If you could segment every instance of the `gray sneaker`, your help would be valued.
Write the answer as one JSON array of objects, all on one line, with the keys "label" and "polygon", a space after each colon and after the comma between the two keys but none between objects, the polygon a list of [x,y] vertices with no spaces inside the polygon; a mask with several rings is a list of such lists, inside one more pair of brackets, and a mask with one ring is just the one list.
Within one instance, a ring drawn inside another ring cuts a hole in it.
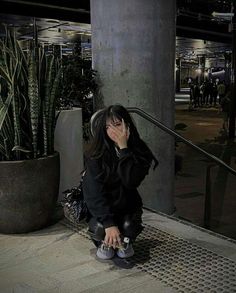
[{"label": "gray sneaker", "polygon": [[117,256],[121,258],[128,258],[134,255],[134,250],[132,246],[132,244],[129,244],[125,247],[127,248],[119,248],[117,251]]},{"label": "gray sneaker", "polygon": [[113,258],[115,253],[113,248],[111,247],[109,247],[103,244],[101,244],[101,246],[97,249],[97,253],[96,254],[98,258],[105,260],[111,259]]}]

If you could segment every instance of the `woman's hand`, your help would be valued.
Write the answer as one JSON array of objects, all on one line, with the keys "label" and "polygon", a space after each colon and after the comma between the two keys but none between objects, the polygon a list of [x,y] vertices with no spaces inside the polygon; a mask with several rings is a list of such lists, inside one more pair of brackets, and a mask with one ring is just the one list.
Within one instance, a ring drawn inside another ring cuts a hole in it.
[{"label": "woman's hand", "polygon": [[104,244],[108,246],[112,246],[114,249],[119,246],[121,246],[121,243],[120,232],[117,226],[113,226],[106,228],[105,231],[106,234],[104,240]]},{"label": "woman's hand", "polygon": [[129,138],[130,133],[129,131],[129,127],[126,127],[124,120],[122,118],[121,126],[119,127],[113,126],[115,125],[110,125],[111,137],[116,143],[120,149],[127,148],[127,142]]}]

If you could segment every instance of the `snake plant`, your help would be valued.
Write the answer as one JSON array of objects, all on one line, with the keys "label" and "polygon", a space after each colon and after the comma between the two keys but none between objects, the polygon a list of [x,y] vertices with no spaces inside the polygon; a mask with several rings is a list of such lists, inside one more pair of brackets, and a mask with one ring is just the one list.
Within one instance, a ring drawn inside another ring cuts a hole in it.
[{"label": "snake plant", "polygon": [[0,161],[30,159],[51,155],[54,151],[53,146],[55,122],[55,104],[58,92],[59,81],[61,75],[54,57],[50,55],[46,55],[43,49],[35,41],[28,52],[23,51],[19,42],[16,37],[15,33],[6,29],[6,37],[0,40]]}]

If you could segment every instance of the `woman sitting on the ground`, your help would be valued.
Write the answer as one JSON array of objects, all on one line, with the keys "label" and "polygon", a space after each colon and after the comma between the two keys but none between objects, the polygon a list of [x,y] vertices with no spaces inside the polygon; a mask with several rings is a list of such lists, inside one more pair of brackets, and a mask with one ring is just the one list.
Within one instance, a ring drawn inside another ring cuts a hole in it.
[{"label": "woman sitting on the ground", "polygon": [[120,105],[113,105],[102,110],[96,122],[96,128],[90,150],[88,152],[85,164],[86,172],[83,183],[83,190],[84,196],[90,215],[88,223],[91,237],[97,248],[97,257],[104,259],[111,259],[116,252],[119,257],[124,258],[132,256],[134,252],[132,244],[136,238],[142,231],[142,201],[137,189],[140,184],[148,173],[153,160],[155,164],[154,169],[158,162],[146,144],[140,137],[131,117],[126,109]]}]

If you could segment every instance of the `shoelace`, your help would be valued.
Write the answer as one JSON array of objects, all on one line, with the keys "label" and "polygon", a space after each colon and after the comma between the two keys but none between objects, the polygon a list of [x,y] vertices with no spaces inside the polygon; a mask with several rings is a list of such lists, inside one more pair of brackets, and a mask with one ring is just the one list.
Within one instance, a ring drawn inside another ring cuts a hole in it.
[{"label": "shoelace", "polygon": [[111,247],[104,244],[102,244],[101,247],[102,250],[107,250],[108,251]]},{"label": "shoelace", "polygon": [[[111,247],[112,246],[108,246],[104,244],[102,244],[101,247],[101,249],[106,250],[108,251]],[[123,253],[127,248],[128,247],[124,247],[123,243],[121,246],[116,246],[116,248],[120,249]]]}]

